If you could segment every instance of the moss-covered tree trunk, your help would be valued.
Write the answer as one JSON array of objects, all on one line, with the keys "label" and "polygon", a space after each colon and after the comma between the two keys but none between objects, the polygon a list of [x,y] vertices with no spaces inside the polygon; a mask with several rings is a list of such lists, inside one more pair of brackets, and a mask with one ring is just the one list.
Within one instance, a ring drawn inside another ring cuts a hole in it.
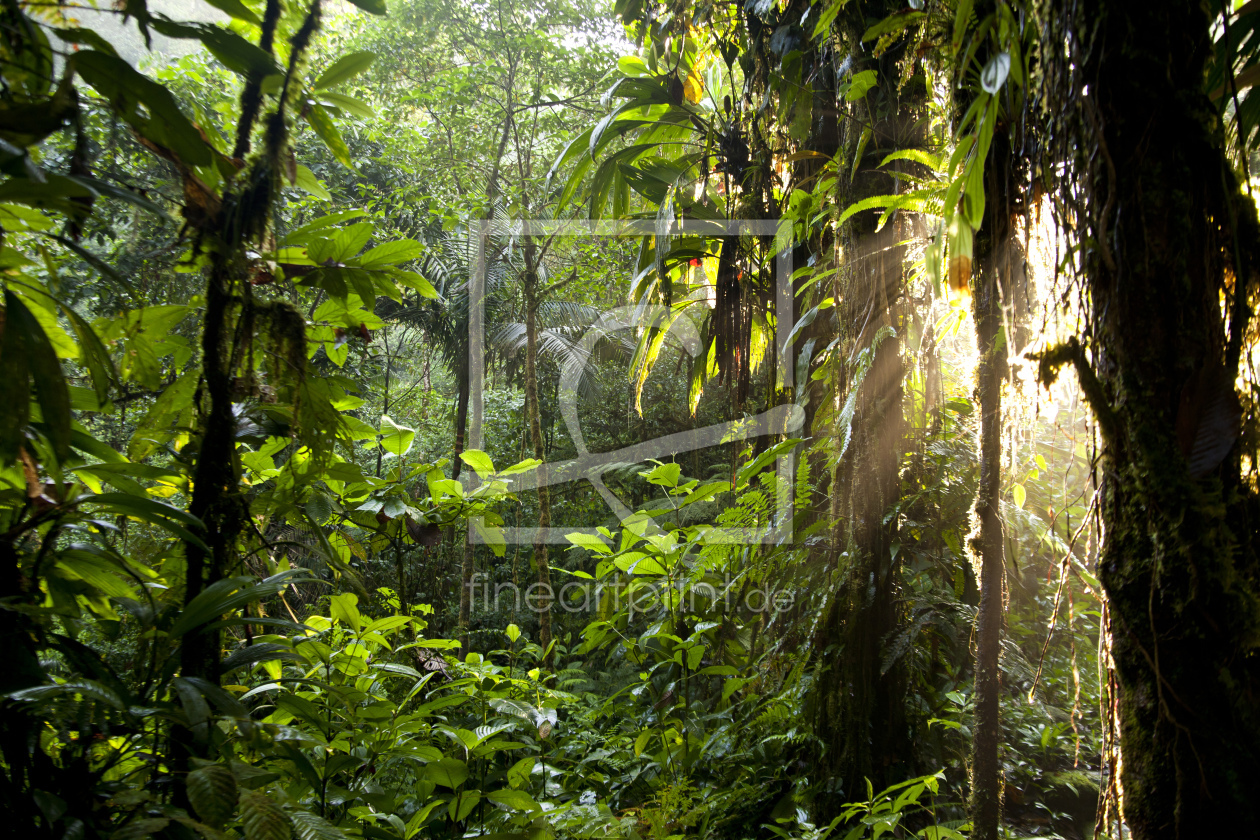
[{"label": "moss-covered tree trunk", "polygon": [[[1004,225],[1004,204],[997,190],[989,189],[989,212],[983,241],[988,252],[973,283],[973,316],[978,354],[975,395],[979,413],[979,478],[974,513],[974,530],[968,544],[975,561],[980,593],[975,634],[974,720],[971,759],[971,813],[975,840],[997,840],[1001,808],[1000,646],[1004,621],[1003,596],[1004,586],[1003,525],[1000,512],[1002,441],[1002,384],[1007,366],[1002,319],[1001,281],[1010,277],[1000,264],[1009,225]],[[1001,164],[1007,156],[994,154],[987,172],[989,183],[1004,181],[1005,173]],[[1004,138],[998,137],[994,145],[1001,148]]]},{"label": "moss-covered tree trunk", "polygon": [[[815,643],[826,652],[826,669],[816,688],[817,729],[826,747],[826,769],[842,790],[820,807],[820,817],[834,816],[840,803],[863,795],[868,777],[878,790],[914,773],[913,747],[905,706],[907,679],[904,661],[884,657],[884,641],[903,624],[899,601],[901,556],[895,549],[897,518],[886,516],[901,494],[900,460],[905,451],[904,384],[907,367],[902,344],[905,323],[904,266],[906,227],[900,216],[877,232],[877,213],[855,215],[840,233],[843,264],[834,291],[844,350],[833,376],[833,409],[826,415],[831,424],[833,472],[831,494],[832,556],[839,582]],[[922,144],[922,127],[913,117],[927,95],[920,76],[899,85],[903,49],[893,48],[872,65],[880,80],[864,99],[849,105],[842,122],[848,159],[859,158],[854,177],[841,179],[837,195],[838,210],[866,197],[898,191],[891,171],[875,168],[889,152]],[[859,44],[863,29],[851,20],[850,42]],[[839,409],[857,391],[851,417]]]},{"label": "moss-covered tree trunk", "polygon": [[1250,291],[1257,236],[1253,207],[1241,198],[1226,160],[1216,114],[1202,88],[1210,42],[1209,15],[1223,8],[1175,0],[1134,3],[1088,0],[1071,15],[1080,52],[1070,58],[1081,71],[1083,141],[1077,144],[1089,179],[1083,248],[1092,323],[1083,346],[1072,342],[1045,354],[1042,375],[1051,376],[1056,365],[1075,362],[1103,439],[1105,541],[1098,568],[1109,602],[1111,648],[1118,675],[1124,816],[1136,839],[1254,836],[1260,821],[1255,772],[1260,765],[1260,571],[1256,550],[1259,523],[1255,485],[1240,476],[1236,382],[1247,319],[1246,295],[1237,297],[1233,276]]}]

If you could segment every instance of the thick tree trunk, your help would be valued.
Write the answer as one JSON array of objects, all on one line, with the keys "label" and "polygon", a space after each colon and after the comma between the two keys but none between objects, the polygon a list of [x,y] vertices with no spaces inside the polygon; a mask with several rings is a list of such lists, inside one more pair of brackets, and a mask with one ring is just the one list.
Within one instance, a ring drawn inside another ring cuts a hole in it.
[{"label": "thick tree trunk", "polygon": [[1109,605],[1111,648],[1119,684],[1123,814],[1136,839],[1256,836],[1260,815],[1255,776],[1260,746],[1260,657],[1255,654],[1260,625],[1260,568],[1256,553],[1258,513],[1254,484],[1240,480],[1237,429],[1238,350],[1249,314],[1245,298],[1231,310],[1228,338],[1222,310],[1236,298],[1233,277],[1249,291],[1257,236],[1253,207],[1238,196],[1213,109],[1202,90],[1210,41],[1209,18],[1200,4],[1169,0],[1139,4],[1094,0],[1080,4],[1073,20],[1082,54],[1070,57],[1082,71],[1084,137],[1078,155],[1097,155],[1089,176],[1084,255],[1093,322],[1086,349],[1073,342],[1048,352],[1041,363],[1045,377],[1067,361],[1075,364],[1103,437],[1105,542],[1098,569]]},{"label": "thick tree trunk", "polygon": [[[228,258],[219,256],[208,278],[202,340],[203,382],[209,409],[204,418],[193,475],[193,493],[188,511],[204,523],[198,534],[205,547],[185,541],[186,568],[184,602],[186,607],[210,585],[223,578],[234,563],[236,544],[247,510],[239,492],[239,479],[235,454],[236,419],[233,410],[233,335],[237,327],[231,315],[234,284]],[[218,683],[221,651],[220,632],[197,628],[186,634],[179,642],[180,675]],[[174,788],[176,804],[187,807],[183,779],[189,770],[192,757],[208,757],[209,733],[204,727],[192,730],[177,726],[172,729],[171,771],[180,779]]]},{"label": "thick tree trunk", "polygon": [[[826,747],[826,770],[841,789],[820,804],[820,818],[834,817],[842,803],[865,794],[866,778],[879,790],[915,772],[910,730],[906,714],[906,672],[903,660],[883,661],[883,641],[903,623],[899,607],[900,553],[893,551],[898,521],[885,515],[901,494],[900,463],[905,450],[904,383],[907,366],[902,352],[905,249],[896,244],[906,238],[900,218],[876,232],[874,213],[855,216],[840,233],[845,265],[834,290],[841,333],[845,339],[841,370],[836,372],[832,430],[834,471],[831,490],[832,558],[836,571],[837,588],[816,640],[820,650],[828,650],[827,670],[817,684],[815,703],[816,727]],[[861,150],[872,167],[892,150],[917,146],[924,138],[914,116],[927,91],[918,82],[897,88],[899,51],[890,49],[877,65],[881,83],[863,102],[852,105],[844,125],[850,157]],[[841,183],[837,198],[839,209],[868,196],[884,194],[897,189],[888,172],[859,166],[856,179]],[[856,388],[857,400],[849,430],[840,422],[838,409]]]},{"label": "thick tree trunk", "polygon": [[[847,798],[862,794],[868,777],[877,789],[903,778],[912,759],[904,709],[905,694],[904,667],[895,661],[884,667],[882,641],[898,628],[899,557],[892,550],[897,523],[885,519],[888,510],[900,496],[900,461],[904,439],[903,382],[905,367],[900,344],[901,249],[872,249],[875,253],[852,260],[844,300],[854,302],[844,313],[850,335],[846,356],[871,355],[870,367],[861,379],[850,366],[840,399],[845,400],[853,389],[859,390],[849,435],[842,427],[833,430],[837,460],[832,551],[840,579],[837,596],[821,629],[827,644],[835,645],[827,676],[821,683],[820,733],[831,752],[831,771],[838,777]],[[847,451],[839,451],[847,438]]]}]

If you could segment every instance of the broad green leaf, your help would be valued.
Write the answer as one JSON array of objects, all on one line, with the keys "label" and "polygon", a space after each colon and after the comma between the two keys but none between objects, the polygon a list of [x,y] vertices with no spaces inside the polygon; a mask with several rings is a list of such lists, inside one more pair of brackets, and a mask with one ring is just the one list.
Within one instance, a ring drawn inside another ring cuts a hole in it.
[{"label": "broad green leaf", "polygon": [[344,94],[327,91],[321,91],[317,97],[323,104],[332,106],[340,112],[344,114],[365,119],[374,119],[377,115],[375,110],[360,99]]},{"label": "broad green leaf", "polygon": [[862,36],[862,41],[872,40],[882,36],[895,34],[901,31],[907,26],[917,22],[926,17],[926,13],[922,11],[908,10],[895,13],[868,28]]},{"label": "broad green leaf", "polygon": [[521,788],[527,785],[537,760],[533,756],[529,756],[518,761],[507,771],[507,782],[514,788]]},{"label": "broad green leaf", "polygon": [[140,421],[128,445],[128,456],[134,461],[144,460],[161,446],[183,432],[191,425],[194,408],[193,399],[200,377],[199,370],[193,369],[186,372],[173,383],[164,389]]},{"label": "broad green leaf", "polygon": [[579,532],[565,534],[566,539],[574,545],[600,554],[610,554],[613,550],[604,540],[597,536]]},{"label": "broad green leaf", "polygon": [[182,510],[153,499],[120,493],[107,493],[82,497],[81,503],[99,505],[116,515],[124,515],[148,522],[161,528],[187,543],[209,550],[205,543],[191,529],[201,529],[205,526],[194,516]]},{"label": "broad green leaf", "polygon": [[250,23],[256,26],[261,26],[262,20],[239,0],[204,0],[207,4],[226,13],[231,17]]},{"label": "broad green leaf", "polygon": [[542,462],[536,459],[528,459],[503,469],[496,474],[500,477],[505,477],[524,473],[534,469],[539,466]]},{"label": "broad green leaf", "polygon": [[179,39],[195,39],[201,41],[210,53],[227,68],[242,76],[260,78],[282,72],[272,56],[266,51],[232,31],[214,24],[178,22],[161,18],[153,18],[151,24],[155,30],[168,37]]},{"label": "broad green leaf", "polygon": [[406,616],[394,615],[375,620],[365,628],[364,634],[377,633],[381,633],[396,629],[412,621],[412,618]]},{"label": "broad green leaf", "polygon": [[483,479],[495,473],[491,458],[486,453],[479,450],[466,450],[460,453],[461,460],[475,471]]},{"label": "broad green leaf", "polygon": [[363,51],[348,54],[340,58],[321,74],[314,86],[316,90],[322,90],[330,88],[342,83],[367,70],[375,59],[375,55],[370,52]]},{"label": "broad green leaf", "polygon": [[353,593],[344,593],[337,595],[330,596],[330,616],[335,620],[339,621],[357,632],[362,624],[362,618],[357,606],[358,596]]},{"label": "broad green leaf", "polygon": [[675,462],[659,464],[646,473],[641,473],[649,483],[660,486],[672,488],[677,486],[681,475],[681,465]]},{"label": "broad green leaf", "polygon": [[466,790],[458,793],[449,803],[448,812],[452,820],[456,822],[462,822],[466,820],[481,799],[481,791],[473,790]]},{"label": "broad green leaf", "polygon": [[[353,210],[330,214],[319,218],[290,232],[284,239],[284,243],[289,246],[306,247],[313,241],[329,235],[328,228],[334,227],[348,221],[364,217],[367,213],[360,210]],[[284,257],[282,261],[294,261],[295,255],[291,254]]]},{"label": "broad green leaf", "polygon": [[700,676],[734,676],[738,674],[738,670],[732,666],[728,665],[714,665],[712,666],[707,666],[698,672]]},{"label": "broad green leaf", "polygon": [[434,799],[416,812],[407,823],[404,830],[406,839],[410,840],[419,833],[425,822],[435,809],[447,803],[441,799]]},{"label": "broad green leaf", "polygon": [[349,149],[328,112],[320,104],[312,104],[309,110],[305,114],[305,118],[338,162],[349,169],[354,170],[355,166],[352,161]]},{"label": "broad green leaf", "polygon": [[221,828],[231,817],[235,811],[237,803],[237,786],[235,777],[229,768],[220,764],[210,764],[197,768],[189,773],[186,780],[186,788],[189,802],[202,821],[215,828]]},{"label": "broad green leaf", "polygon": [[840,12],[847,4],[849,0],[828,0],[827,5],[821,13],[818,21],[812,33],[811,38],[817,40],[825,34]]},{"label": "broad green leaf", "polygon": [[299,840],[346,840],[349,836],[339,828],[318,815],[305,811],[294,811],[291,815],[293,826]]},{"label": "broad green leaf", "polygon": [[633,750],[636,757],[641,755],[654,734],[652,730],[643,730],[635,739]]},{"label": "broad green leaf", "polygon": [[447,757],[427,765],[425,769],[425,777],[436,784],[452,789],[458,788],[469,777],[468,769],[465,763],[457,759]]},{"label": "broad green leaf", "polygon": [[408,239],[402,239],[385,243],[374,247],[359,257],[358,264],[364,268],[374,268],[386,266],[391,266],[413,261],[422,255],[424,247],[414,240]]},{"label": "broad green leaf", "polygon": [[508,788],[489,792],[486,797],[492,801],[517,811],[537,811],[541,810],[538,804],[526,792],[516,789]]},{"label": "broad green leaf", "polygon": [[[6,321],[0,344],[0,356],[6,368],[7,383],[7,397],[0,406],[0,460],[6,465],[16,460],[25,439],[25,431],[30,419],[30,400],[31,374],[48,367],[46,358],[36,363],[35,355],[52,354],[55,363],[56,358],[39,324],[16,294],[6,288],[4,295],[6,310]],[[57,375],[52,383],[45,383],[44,388],[51,391],[54,385],[59,385],[64,391],[64,417],[53,417],[58,426],[58,436],[66,450],[69,445],[70,420],[69,411],[69,394],[57,363]]]},{"label": "broad green leaf", "polygon": [[183,608],[169,632],[173,636],[178,637],[215,619],[251,603],[276,594],[286,588],[294,573],[283,573],[259,582],[247,576],[228,578],[212,583]]},{"label": "broad green leaf", "polygon": [[[182,112],[173,96],[167,89],[143,75],[120,58],[97,51],[82,51],[74,54],[71,60],[78,73],[94,88],[117,108],[119,113],[143,136],[174,153],[187,165],[205,166],[213,162],[212,151],[198,130]],[[140,112],[141,103],[148,113]]]},{"label": "broad green leaf", "polygon": [[289,820],[281,806],[268,796],[258,791],[247,791],[240,798],[240,819],[243,826],[246,840],[289,840],[291,835]]},{"label": "broad green leaf", "polygon": [[632,552],[614,559],[614,563],[621,571],[632,574],[658,576],[666,573],[665,568],[653,557],[637,552]]},{"label": "broad green leaf", "polygon": [[730,483],[725,481],[712,482],[699,486],[685,497],[681,505],[687,505],[705,501],[715,496],[730,491],[731,487]]},{"label": "broad green leaf", "polygon": [[627,55],[618,59],[617,65],[620,72],[627,76],[634,77],[643,77],[653,75],[642,59],[634,55]]},{"label": "broad green leaf", "polygon": [[101,702],[119,711],[125,711],[127,707],[120,697],[111,689],[95,681],[83,679],[63,683],[40,686],[13,692],[8,695],[11,700],[40,704],[55,698],[68,697],[72,698],[77,695]]},{"label": "broad green leaf", "polygon": [[309,168],[301,164],[297,164],[294,185],[319,198],[325,200],[331,199],[331,194],[324,185]]},{"label": "broad green leaf", "polygon": [[876,71],[872,70],[864,70],[855,74],[845,95],[845,99],[850,102],[859,100],[865,97],[868,91],[875,86],[878,77]]},{"label": "broad green leaf", "polygon": [[388,415],[382,415],[380,431],[381,437],[380,446],[393,455],[401,457],[410,449],[415,437],[415,430],[409,427],[399,426]]}]

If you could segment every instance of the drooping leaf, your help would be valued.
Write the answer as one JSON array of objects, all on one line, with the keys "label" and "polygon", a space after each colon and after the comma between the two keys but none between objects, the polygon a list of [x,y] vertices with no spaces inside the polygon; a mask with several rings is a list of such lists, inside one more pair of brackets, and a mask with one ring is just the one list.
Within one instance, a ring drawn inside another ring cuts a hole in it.
[{"label": "drooping leaf", "polygon": [[161,18],[153,18],[152,25],[155,30],[171,38],[199,40],[216,59],[231,71],[243,76],[260,78],[282,72],[273,57],[266,51],[232,31],[214,24],[177,22]]},{"label": "drooping leaf", "polygon": [[312,104],[309,110],[305,112],[305,118],[338,162],[351,170],[355,169],[348,147],[328,112],[320,104]]},{"label": "drooping leaf", "polygon": [[7,288],[4,293],[5,311],[3,361],[6,366],[14,364],[13,394],[1,412],[3,430],[0,434],[0,457],[15,458],[29,413],[27,388],[33,385],[53,449],[59,460],[69,454],[71,426],[71,405],[66,380],[55,350],[38,321],[22,300]]},{"label": "drooping leaf", "polygon": [[387,15],[387,9],[386,0],[349,0],[356,6],[372,14],[382,16]]},{"label": "drooping leaf", "polygon": [[341,57],[320,75],[314,86],[318,90],[328,89],[344,82],[366,71],[371,65],[375,59],[375,54],[364,51],[351,53]]},{"label": "drooping leaf", "polygon": [[256,791],[247,791],[240,798],[241,820],[247,840],[289,840],[291,834],[289,821],[280,805],[264,793]]},{"label": "drooping leaf", "polygon": [[[6,322],[0,341],[0,363],[4,364],[6,381],[6,398],[0,401],[0,465],[7,465],[16,461],[25,439],[25,430],[30,420],[30,375],[29,360],[26,350],[27,330],[8,326],[6,313]],[[17,297],[7,290],[5,294],[6,300]]]},{"label": "drooping leaf", "polygon": [[235,777],[230,769],[220,764],[210,764],[198,768],[190,772],[186,780],[186,786],[189,802],[202,821],[215,828],[221,828],[231,817],[235,810],[237,802],[237,786]]},{"label": "drooping leaf", "polygon": [[342,114],[371,120],[377,116],[376,112],[370,105],[358,98],[344,94],[328,91],[320,91],[318,98],[323,104],[331,106]]},{"label": "drooping leaf", "polygon": [[423,246],[414,240],[408,239],[401,239],[378,245],[369,250],[359,258],[358,263],[362,268],[376,268],[396,265],[416,260],[423,252]]},{"label": "drooping leaf", "polygon": [[[212,151],[198,130],[182,112],[173,96],[167,89],[140,73],[120,58],[97,51],[83,51],[73,55],[74,67],[85,80],[112,104],[124,118],[142,135],[159,146],[172,151],[185,165],[204,166],[212,162]],[[147,115],[138,108],[141,104],[147,111]]]},{"label": "drooping leaf", "polygon": [[448,807],[448,811],[452,820],[456,822],[462,822],[466,820],[481,799],[481,791],[473,790],[465,790],[459,792],[451,801]]},{"label": "drooping leaf", "polygon": [[294,829],[299,840],[344,840],[348,836],[340,829],[323,818],[306,811],[295,811],[291,817]]},{"label": "drooping leaf", "polygon": [[331,199],[331,194],[324,185],[309,168],[299,163],[296,168],[296,177],[293,184],[318,198],[325,200]]},{"label": "drooping leaf", "polygon": [[207,4],[229,15],[230,17],[259,26],[263,23],[259,17],[238,0],[204,0]]},{"label": "drooping leaf", "polygon": [[294,571],[278,574],[259,583],[247,576],[225,578],[210,585],[185,606],[169,632],[174,636],[179,636],[212,621],[218,617],[240,608],[249,603],[274,595],[288,586],[288,579],[298,573]]}]

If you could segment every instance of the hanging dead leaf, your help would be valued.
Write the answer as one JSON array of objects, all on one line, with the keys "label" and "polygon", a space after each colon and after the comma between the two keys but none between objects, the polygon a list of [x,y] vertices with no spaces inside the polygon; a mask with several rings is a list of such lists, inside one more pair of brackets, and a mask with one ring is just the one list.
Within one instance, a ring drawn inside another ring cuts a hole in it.
[{"label": "hanging dead leaf", "polygon": [[684,95],[687,101],[693,104],[699,104],[704,92],[704,87],[703,80],[694,69],[688,76],[684,84]]},{"label": "hanging dead leaf", "polygon": [[965,255],[955,255],[949,258],[947,273],[949,287],[956,292],[966,295],[970,294],[969,282],[972,271],[972,261],[970,257]]},{"label": "hanging dead leaf", "polygon": [[440,544],[441,532],[440,526],[430,523],[419,523],[409,516],[405,520],[407,531],[415,543],[425,547],[432,547]]},{"label": "hanging dead leaf", "polygon": [[39,479],[38,466],[26,449],[22,448],[19,455],[26,483],[26,491],[28,498],[35,499],[42,495],[44,491],[44,482]]},{"label": "hanging dead leaf", "polygon": [[669,84],[670,89],[669,91],[671,101],[675,104],[681,106],[686,98],[685,93],[686,90],[684,82],[676,76],[671,76]]}]

